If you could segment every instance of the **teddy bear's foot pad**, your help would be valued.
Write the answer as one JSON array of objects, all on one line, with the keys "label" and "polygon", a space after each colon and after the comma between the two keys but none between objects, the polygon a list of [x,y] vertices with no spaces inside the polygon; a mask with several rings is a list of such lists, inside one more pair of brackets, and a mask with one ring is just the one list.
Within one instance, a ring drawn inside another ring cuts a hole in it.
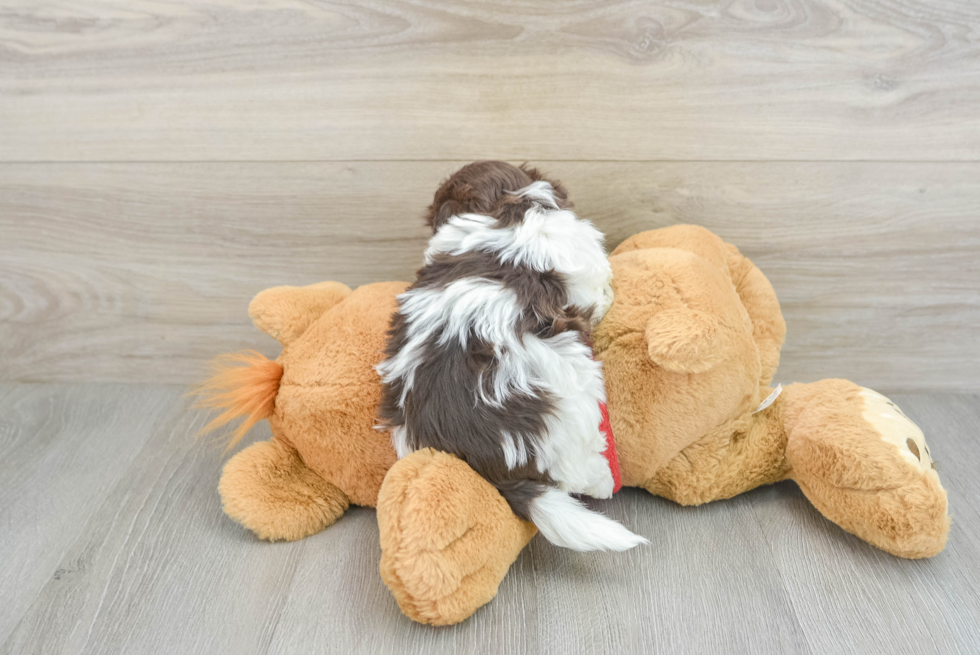
[{"label": "teddy bear's foot pad", "polygon": [[938,470],[932,458],[922,430],[906,416],[898,406],[888,398],[873,390],[862,387],[861,394],[864,404],[862,415],[880,434],[882,440],[893,445],[905,461],[912,467],[921,472],[932,470]]},{"label": "teddy bear's foot pad", "polygon": [[255,443],[234,456],[225,466],[218,486],[226,514],[263,539],[291,541],[301,539],[321,531],[342,515],[349,505],[347,497],[338,489],[307,467],[293,448],[275,438],[269,441]]},{"label": "teddy bear's foot pad", "polygon": [[495,596],[500,582],[519,553],[536,532],[536,527],[516,517],[498,491],[457,457],[425,448],[397,462],[387,474],[379,495],[378,514],[382,551],[381,574],[405,614],[416,621],[436,625],[455,624],[465,619]]}]

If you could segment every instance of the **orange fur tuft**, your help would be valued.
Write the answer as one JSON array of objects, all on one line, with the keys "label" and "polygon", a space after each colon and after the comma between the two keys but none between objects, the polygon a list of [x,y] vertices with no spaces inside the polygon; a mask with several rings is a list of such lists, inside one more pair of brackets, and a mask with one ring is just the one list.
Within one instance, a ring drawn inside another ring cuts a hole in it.
[{"label": "orange fur tuft", "polygon": [[242,423],[231,433],[226,451],[234,447],[257,422],[272,416],[283,370],[282,365],[253,350],[219,356],[211,362],[212,376],[192,389],[191,394],[200,397],[193,407],[224,410],[201,430],[202,435],[223,426],[236,418],[244,417]]}]

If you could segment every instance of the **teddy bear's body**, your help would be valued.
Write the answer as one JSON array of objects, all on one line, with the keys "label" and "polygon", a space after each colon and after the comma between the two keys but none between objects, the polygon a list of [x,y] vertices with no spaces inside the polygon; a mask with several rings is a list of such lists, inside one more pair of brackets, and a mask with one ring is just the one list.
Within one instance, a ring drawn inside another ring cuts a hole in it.
[{"label": "teddy bear's body", "polygon": [[264,538],[294,540],[316,533],[340,517],[349,504],[375,507],[384,476],[397,459],[387,434],[376,429],[375,410],[380,399],[380,383],[373,367],[380,361],[390,317],[396,306],[395,298],[408,284],[391,282],[366,285],[352,291],[342,284],[330,282],[300,288],[278,287],[261,292],[252,302],[248,311],[258,327],[278,339],[284,348],[278,360],[281,368],[268,374],[277,377],[277,392],[267,414],[274,439],[253,444],[227,463],[219,488],[227,514]]},{"label": "teddy bear's body", "polygon": [[[682,504],[699,504],[791,478],[826,517],[874,545],[901,557],[928,557],[942,550],[949,527],[946,498],[921,431],[884,397],[842,379],[786,386],[770,405],[759,407],[769,395],[786,329],[774,291],[762,273],[735,249],[704,228],[677,226],[634,235],[612,253],[614,304],[593,333],[595,355],[603,364],[609,409],[624,485],[641,487]],[[415,620],[437,624],[460,622],[492,597],[509,566],[536,530],[516,517],[496,490],[456,457],[426,449],[397,461],[387,435],[374,428],[380,384],[373,367],[380,361],[389,318],[405,282],[370,285],[352,291],[333,282],[301,288],[281,287],[258,294],[249,311],[258,326],[282,341],[281,369],[270,369],[269,379],[281,374],[277,396],[263,408],[239,412],[269,418],[274,438],[243,450],[228,463],[219,486],[228,514],[266,539],[297,539],[321,530],[339,517],[350,502],[378,507],[382,549],[381,573],[404,611]],[[238,390],[242,408],[248,389]]]}]

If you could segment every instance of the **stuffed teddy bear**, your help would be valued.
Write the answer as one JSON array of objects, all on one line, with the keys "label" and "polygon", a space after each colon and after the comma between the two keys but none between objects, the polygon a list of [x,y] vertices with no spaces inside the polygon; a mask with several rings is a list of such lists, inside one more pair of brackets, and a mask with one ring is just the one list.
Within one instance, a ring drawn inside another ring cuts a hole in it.
[{"label": "stuffed teddy bear", "polygon": [[[612,252],[614,303],[592,334],[595,357],[603,363],[609,412],[623,482],[688,506],[728,498],[761,485],[792,479],[825,517],[877,547],[902,558],[930,557],[943,549],[949,527],[946,497],[921,430],[884,396],[842,379],[771,387],[786,329],[774,291],[764,275],[735,248],[704,228],[681,225],[635,234]],[[387,434],[375,429],[375,408],[381,393],[375,366],[382,356],[388,320],[406,283],[376,283],[351,290],[335,282],[302,287],[279,287],[261,292],[248,308],[256,326],[278,339],[284,351],[275,363],[255,353],[226,358],[214,377],[200,388],[204,405],[225,409],[210,428],[244,415],[234,441],[259,419],[268,418],[274,437],[235,454],[225,467],[219,486],[226,513],[264,539],[300,539],[325,528],[342,515],[349,503],[377,507],[382,551],[381,574],[406,616],[435,625],[461,622],[494,596],[502,578],[537,529],[515,516],[497,490],[456,457],[427,448],[397,461]]]}]

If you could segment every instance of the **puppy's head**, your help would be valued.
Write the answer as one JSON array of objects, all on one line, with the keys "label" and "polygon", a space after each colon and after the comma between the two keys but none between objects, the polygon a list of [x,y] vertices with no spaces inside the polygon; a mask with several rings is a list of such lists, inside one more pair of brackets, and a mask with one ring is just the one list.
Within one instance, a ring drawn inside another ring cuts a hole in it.
[{"label": "puppy's head", "polygon": [[502,225],[509,225],[520,220],[530,205],[536,200],[540,201],[540,196],[528,191],[520,196],[515,193],[539,181],[553,196],[557,209],[567,209],[572,206],[561,183],[547,178],[536,169],[523,164],[519,167],[500,161],[481,161],[466,165],[449,177],[438,189],[427,212],[426,219],[434,234],[451,216],[467,213],[473,213],[493,216]]}]

